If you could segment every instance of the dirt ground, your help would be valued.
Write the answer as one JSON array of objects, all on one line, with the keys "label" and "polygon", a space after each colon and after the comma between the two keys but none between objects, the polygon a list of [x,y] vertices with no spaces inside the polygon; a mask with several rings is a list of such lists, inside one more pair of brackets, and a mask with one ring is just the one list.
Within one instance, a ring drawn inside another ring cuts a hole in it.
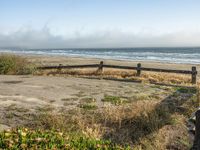
[{"label": "dirt ground", "polygon": [[[158,95],[164,98],[169,92],[164,89],[160,88],[156,88],[156,86],[145,84],[130,82],[124,82],[114,81],[95,79],[91,79],[68,77],[30,76],[1,75],[0,78],[0,116],[0,121],[2,125],[1,128],[12,127],[21,124],[24,119],[23,117],[27,116],[30,114],[35,113],[45,108],[53,108],[54,112],[65,108],[65,110],[74,108],[78,107],[81,102],[87,99],[94,99],[96,104],[98,108],[104,107],[104,102],[101,102],[105,95],[109,95],[116,96],[126,99],[133,99],[137,96],[138,97],[145,98],[146,95]],[[160,91],[162,94],[159,95]]]}]

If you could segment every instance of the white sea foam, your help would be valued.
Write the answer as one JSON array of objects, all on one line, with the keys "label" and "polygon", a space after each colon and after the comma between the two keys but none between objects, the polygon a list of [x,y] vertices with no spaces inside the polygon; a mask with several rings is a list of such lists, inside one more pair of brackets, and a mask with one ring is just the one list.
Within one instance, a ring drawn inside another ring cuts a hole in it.
[{"label": "white sea foam", "polygon": [[38,50],[30,49],[13,49],[9,48],[11,49],[0,49],[0,52],[15,53],[31,54],[46,55],[59,55],[77,57],[86,57],[93,58],[112,59],[123,60],[138,61],[155,61],[160,62],[179,63],[196,64],[200,64],[200,48],[137,48],[107,49],[36,49]]}]

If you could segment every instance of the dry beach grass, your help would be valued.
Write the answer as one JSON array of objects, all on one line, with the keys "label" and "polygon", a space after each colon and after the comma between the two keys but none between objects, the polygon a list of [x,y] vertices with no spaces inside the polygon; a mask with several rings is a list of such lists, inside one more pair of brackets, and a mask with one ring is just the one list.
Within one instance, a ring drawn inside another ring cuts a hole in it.
[{"label": "dry beach grass", "polygon": [[86,77],[90,77],[90,78],[94,77],[112,79],[126,79],[134,81],[143,82],[158,83],[169,84],[190,85],[191,79],[192,78],[188,75],[177,74],[171,73],[172,74],[167,73],[163,73],[147,72],[142,72],[141,76],[139,78],[136,74],[136,71],[125,70],[115,69],[104,69],[102,73],[99,73],[97,69],[69,69],[65,70],[47,70],[38,72],[38,75],[43,75],[62,76],[67,76]]},{"label": "dry beach grass", "polygon": [[25,57],[19,56],[8,54],[3,54],[1,55],[0,56],[0,74],[8,74],[10,75],[15,74],[19,75],[26,74],[32,74],[34,72],[35,68],[34,64],[33,64],[26,59]]}]

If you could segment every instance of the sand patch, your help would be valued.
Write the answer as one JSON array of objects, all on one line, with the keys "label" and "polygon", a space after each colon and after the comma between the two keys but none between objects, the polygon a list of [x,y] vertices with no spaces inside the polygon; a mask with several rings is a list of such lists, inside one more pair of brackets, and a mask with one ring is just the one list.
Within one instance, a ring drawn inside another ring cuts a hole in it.
[{"label": "sand patch", "polygon": [[31,107],[43,105],[46,105],[50,103],[41,100],[41,99],[30,97],[28,97],[20,95],[14,95],[10,96],[6,95],[0,95],[1,104],[0,105],[7,106],[11,104],[14,104],[22,106]]}]

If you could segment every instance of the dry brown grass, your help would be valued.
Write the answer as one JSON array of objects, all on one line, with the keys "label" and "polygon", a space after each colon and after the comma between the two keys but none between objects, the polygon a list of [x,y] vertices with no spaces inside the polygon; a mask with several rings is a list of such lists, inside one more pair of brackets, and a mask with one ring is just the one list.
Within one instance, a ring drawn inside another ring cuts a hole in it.
[{"label": "dry brown grass", "polygon": [[90,138],[101,139],[109,139],[113,142],[122,145],[126,144],[130,145],[135,149],[179,149],[183,150],[188,149],[191,145],[188,135],[186,126],[186,122],[190,115],[196,108],[197,98],[193,90],[189,90],[180,88],[173,93],[167,97],[161,100],[155,100],[149,101],[145,100],[145,99],[124,105],[105,105],[102,109],[92,110],[82,109],[77,107],[76,109],[68,111],[63,111],[59,114],[50,112],[45,114],[34,120],[39,120],[39,125],[37,122],[37,128],[41,127],[47,129],[55,129],[61,131],[65,131],[70,134],[80,134]]},{"label": "dry brown grass", "polygon": [[64,70],[45,70],[38,72],[38,75],[47,75],[60,76],[64,76],[89,77],[87,76],[92,77],[108,78],[123,79],[127,79],[135,81],[149,82],[154,83],[174,84],[190,85],[191,83],[191,76],[189,75],[178,74],[172,73],[164,73],[146,72],[142,72],[141,76],[139,78],[136,74],[136,71],[125,70],[119,69],[103,69],[105,70],[101,73],[97,71],[99,70],[93,69],[70,69],[66,70],[62,69]]}]

